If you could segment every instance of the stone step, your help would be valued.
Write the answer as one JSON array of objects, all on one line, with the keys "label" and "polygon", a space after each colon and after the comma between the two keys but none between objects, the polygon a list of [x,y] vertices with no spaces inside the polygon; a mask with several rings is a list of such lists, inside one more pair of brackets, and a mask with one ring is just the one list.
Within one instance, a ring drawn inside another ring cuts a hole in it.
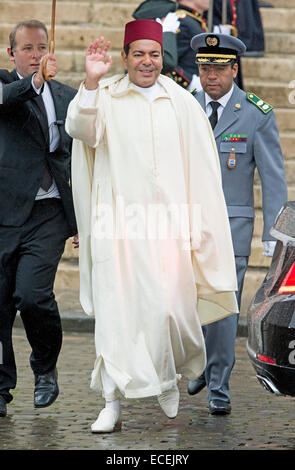
[{"label": "stone step", "polygon": [[[116,27],[97,26],[96,24],[92,24],[84,23],[86,24],[76,25],[77,24],[69,25],[70,24],[62,25],[58,24],[55,28],[55,42],[56,50],[68,49],[81,49],[86,50],[90,42],[101,35],[112,42],[112,50],[121,50],[123,41],[123,32],[122,23]],[[0,23],[0,43],[3,47],[7,46],[9,34],[15,22],[10,23]]]},{"label": "stone step", "polygon": [[72,260],[62,259],[59,264],[55,280],[54,289],[66,289],[79,290],[80,283],[79,280],[79,275],[78,260],[70,261]]},{"label": "stone step", "polygon": [[[295,132],[291,131],[287,132],[286,131],[284,132],[280,132],[280,139],[283,155],[285,160],[290,160],[295,159]],[[293,126],[294,131],[295,129],[295,122],[293,121],[294,122],[289,124]]]},{"label": "stone step", "polygon": [[256,209],[255,214],[254,225],[254,229],[253,236],[258,239],[261,240],[261,237],[263,229],[263,214],[261,209],[259,208],[260,209]]},{"label": "stone step", "polygon": [[[120,27],[132,19],[132,13],[136,6],[127,2],[116,3],[112,8],[108,2],[86,2],[66,1],[60,2],[58,1],[56,5],[56,25],[91,23],[97,27],[104,26]],[[0,0],[1,22],[15,23],[20,11],[22,12],[21,17],[22,20],[37,18],[47,24],[51,23],[51,1],[15,1]]]},{"label": "stone step", "polygon": [[293,99],[294,101],[294,90],[290,88],[288,83],[281,81],[280,82],[274,81],[265,81],[249,79],[246,78],[244,82],[244,87],[246,91],[250,91],[256,94],[261,97],[266,101],[276,108],[293,108],[294,106]]},{"label": "stone step", "polygon": [[276,108],[275,111],[277,119],[278,125],[280,131],[286,131],[294,129],[295,117],[295,108],[293,109]]},{"label": "stone step", "polygon": [[263,213],[261,209],[259,208],[257,209],[256,209],[255,213],[254,230],[253,235],[257,240],[261,240],[262,239],[263,225]]},{"label": "stone step", "polygon": [[264,79],[268,81],[274,80],[275,81],[281,81],[283,76],[284,83],[285,82],[294,80],[295,76],[295,56],[291,55],[282,57],[272,54],[268,54],[264,57],[258,58],[250,58],[242,57],[242,71],[244,79]]},{"label": "stone step", "polygon": [[267,268],[269,267],[271,258],[267,257],[263,255],[264,248],[262,244],[261,237],[261,236],[257,237],[253,237],[251,245],[251,254],[249,260],[249,266],[257,268]]},{"label": "stone step", "polygon": [[63,259],[67,259],[69,261],[73,261],[77,259],[79,255],[79,251],[78,249],[73,247],[73,242],[72,244],[73,239],[71,236],[66,242],[65,249],[63,255]]},{"label": "stone step", "polygon": [[[51,22],[51,1],[11,1],[0,1],[1,21],[4,23],[15,23],[20,20],[25,20],[33,18],[37,18],[47,24]],[[87,23],[91,21],[91,12],[92,6],[87,2],[82,3],[73,1],[61,2],[57,1],[56,8],[56,24],[79,23]]]},{"label": "stone step", "polygon": [[[270,3],[276,8],[294,8],[294,0],[270,0],[269,3]],[[261,8],[261,12],[263,10],[262,6]]]},{"label": "stone step", "polygon": [[285,161],[285,166],[286,178],[288,186],[294,185],[295,177],[295,161],[293,160],[288,160],[290,161]]},{"label": "stone step", "polygon": [[295,37],[294,33],[286,32],[279,32],[269,31],[265,33],[265,48],[266,52],[277,53],[280,58],[282,55],[291,54],[295,54]]},{"label": "stone step", "polygon": [[[121,26],[132,18],[132,13],[139,2],[121,2],[123,1],[112,2],[114,7],[110,8],[110,2],[82,1],[84,2],[68,1],[57,2],[56,11],[56,24],[60,24],[91,22],[97,25],[114,26]],[[51,1],[38,1],[34,0],[28,1],[16,0],[6,1],[1,0],[0,3],[1,17],[3,22],[15,22],[15,18],[19,18],[20,9],[22,13],[22,19],[38,18],[47,23],[50,23],[51,13]],[[270,31],[294,31],[295,8],[277,8],[277,4],[275,8],[261,8],[261,14],[265,32]]]},{"label": "stone step", "polygon": [[274,31],[281,32],[287,32],[285,31],[294,32],[295,30],[294,26],[295,22],[295,13],[294,2],[289,2],[293,4],[291,8],[265,8],[261,9],[261,14],[263,26],[265,32],[269,31],[274,32]]}]

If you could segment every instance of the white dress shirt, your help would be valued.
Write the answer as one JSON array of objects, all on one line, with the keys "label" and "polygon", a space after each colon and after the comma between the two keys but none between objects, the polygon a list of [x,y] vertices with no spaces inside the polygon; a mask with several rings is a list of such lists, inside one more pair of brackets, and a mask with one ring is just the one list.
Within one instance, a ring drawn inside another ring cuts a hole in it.
[{"label": "white dress shirt", "polygon": [[[55,151],[59,143],[60,137],[57,125],[55,124],[56,120],[56,116],[54,104],[53,100],[48,83],[45,82],[43,91],[42,96],[44,103],[45,108],[47,115],[49,131],[49,148],[50,152]],[[54,177],[52,184],[48,191],[46,191],[40,187],[37,194],[35,199],[38,200],[46,198],[60,198],[60,195],[54,179]],[[33,75],[32,80],[32,86],[37,94],[40,95],[42,89],[36,89],[33,80],[35,75]],[[23,77],[17,72],[19,78],[22,79]]]},{"label": "white dress shirt", "polygon": [[225,107],[229,100],[233,92],[234,86],[235,85],[233,85],[230,91],[223,96],[219,99],[217,100],[213,100],[205,91],[205,111],[208,118],[212,113],[212,108],[210,104],[211,101],[215,101],[219,103],[220,105],[218,109],[217,110],[218,116],[218,120],[219,120]]}]

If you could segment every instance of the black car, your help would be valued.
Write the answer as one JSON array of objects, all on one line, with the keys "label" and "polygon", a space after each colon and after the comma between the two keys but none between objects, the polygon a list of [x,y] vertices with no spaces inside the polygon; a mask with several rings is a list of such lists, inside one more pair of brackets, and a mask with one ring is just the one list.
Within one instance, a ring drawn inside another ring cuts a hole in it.
[{"label": "black car", "polygon": [[247,312],[248,334],[247,351],[256,372],[258,380],[269,391],[278,395],[286,395],[295,396],[295,202],[291,201],[285,204],[278,215],[274,226],[271,230],[271,235],[277,239],[276,246],[270,267],[264,280],[251,303]]}]

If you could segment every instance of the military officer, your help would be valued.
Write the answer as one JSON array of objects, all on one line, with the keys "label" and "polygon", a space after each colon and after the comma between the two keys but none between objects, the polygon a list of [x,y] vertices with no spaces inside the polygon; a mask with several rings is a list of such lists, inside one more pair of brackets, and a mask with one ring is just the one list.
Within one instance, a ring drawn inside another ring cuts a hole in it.
[{"label": "military officer", "polygon": [[182,86],[188,90],[201,89],[198,75],[198,71],[195,64],[195,55],[190,46],[190,42],[193,36],[207,31],[207,22],[203,14],[209,9],[209,0],[181,0],[177,2],[177,8],[176,13],[180,23],[179,28],[176,33],[177,44],[178,62],[177,66],[169,76]]},{"label": "military officer", "polygon": [[[246,46],[247,49],[245,53],[246,56],[255,57],[263,57],[265,48],[263,27],[259,7],[259,2],[256,0],[227,0],[227,13],[226,24],[229,28],[232,35],[242,40]],[[222,8],[223,0],[214,0],[213,5],[213,25],[219,25],[222,21]],[[244,90],[243,82],[242,65],[240,60],[238,60],[238,65],[239,65],[237,77],[235,81],[240,88]],[[215,26],[213,31],[219,27]],[[215,31],[223,33],[225,31]]]},{"label": "military officer", "polygon": [[[254,199],[253,192],[254,170],[258,170],[261,182],[264,225],[262,239],[266,255],[271,256],[276,242],[269,233],[278,212],[287,199],[287,193],[284,166],[275,114],[272,106],[252,93],[247,93],[239,89],[234,80],[238,71],[237,57],[245,52],[246,46],[241,40],[230,35],[207,33],[194,36],[191,42],[192,49],[197,52],[196,56],[201,84],[204,89],[195,96],[208,116],[212,126],[220,159],[223,187],[230,223],[235,256],[238,285],[237,299],[240,306],[244,278],[250,253],[254,222]],[[203,327],[207,352],[207,364],[205,373],[194,381],[189,382],[188,391],[192,395],[197,393],[207,385],[208,389],[209,413],[214,414],[227,414],[231,413],[229,382],[230,375],[234,362],[234,346],[238,321],[237,314]]]}]

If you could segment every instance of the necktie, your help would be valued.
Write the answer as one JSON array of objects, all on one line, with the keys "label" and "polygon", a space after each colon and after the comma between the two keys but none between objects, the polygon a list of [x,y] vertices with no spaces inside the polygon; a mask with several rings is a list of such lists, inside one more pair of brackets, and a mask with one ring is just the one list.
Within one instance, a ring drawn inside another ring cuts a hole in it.
[{"label": "necktie", "polygon": [[218,116],[217,111],[220,105],[220,103],[215,101],[211,101],[210,103],[212,110],[212,112],[209,118],[209,120],[211,124],[212,129],[214,129],[216,125],[218,120]]},{"label": "necktie", "polygon": [[[51,186],[52,184],[52,177],[46,161],[45,160],[45,165],[41,184],[41,188],[45,191],[47,192]],[[42,113],[46,119],[47,124],[48,122],[46,110],[43,99],[41,95],[38,96],[34,98],[38,105]],[[48,142],[49,140],[49,133],[48,135]]]}]

